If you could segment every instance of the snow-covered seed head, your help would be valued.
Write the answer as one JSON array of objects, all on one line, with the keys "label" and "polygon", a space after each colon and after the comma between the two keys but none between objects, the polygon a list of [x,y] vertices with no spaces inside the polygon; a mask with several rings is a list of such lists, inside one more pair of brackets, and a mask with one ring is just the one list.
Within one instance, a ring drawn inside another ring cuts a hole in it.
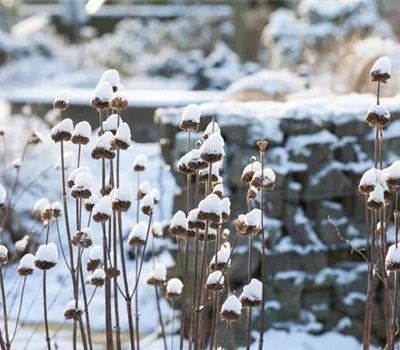
[{"label": "snow-covered seed head", "polygon": [[249,188],[247,193],[247,197],[249,200],[253,200],[256,199],[257,195],[257,191],[258,191],[256,187],[254,186],[250,186],[250,188]]},{"label": "snow-covered seed head", "polygon": [[58,253],[56,245],[52,242],[48,244],[46,244],[40,245],[36,254],[35,259],[35,266],[41,270],[48,270],[52,268],[57,264],[58,260]]},{"label": "snow-covered seed head", "polygon": [[166,294],[168,298],[173,299],[178,298],[182,293],[183,288],[184,286],[181,280],[177,278],[171,278],[167,283],[166,290]]},{"label": "snow-covered seed head", "polygon": [[82,229],[80,231],[76,231],[72,238],[71,239],[71,243],[76,246],[80,246],[84,248],[89,248],[92,246],[93,242],[93,235],[91,229],[88,227],[84,228],[80,228]]},{"label": "snow-covered seed head", "polygon": [[148,228],[148,224],[144,222],[139,222],[139,223],[135,225],[129,235],[128,240],[129,245],[134,246],[141,246],[145,244],[147,235]]},{"label": "snow-covered seed head", "polygon": [[8,250],[4,245],[0,245],[0,265],[3,265],[7,263],[8,261]]},{"label": "snow-covered seed head", "polygon": [[400,271],[400,245],[396,247],[396,244],[392,244],[388,249],[385,261],[386,270],[389,271]]},{"label": "snow-covered seed head", "polygon": [[264,152],[268,145],[268,142],[264,140],[261,140],[257,142],[257,145],[260,151]]},{"label": "snow-covered seed head", "polygon": [[43,137],[38,131],[34,130],[30,135],[28,139],[27,144],[31,146],[35,146],[39,144],[43,143]]},{"label": "snow-covered seed head", "polygon": [[230,264],[230,250],[225,248],[226,247],[221,247],[221,249],[216,253],[218,254],[214,255],[211,261],[209,266],[211,271],[221,270],[225,270]]},{"label": "snow-covered seed head", "polygon": [[46,224],[52,220],[53,218],[53,211],[50,204],[48,204],[48,206],[43,209],[41,213],[41,219],[44,224]]},{"label": "snow-covered seed head", "polygon": [[123,84],[119,84],[119,86],[117,90],[113,95],[111,99],[110,104],[111,108],[114,108],[120,111],[126,109],[128,105],[128,100],[127,95],[125,89],[122,85]]},{"label": "snow-covered seed head", "polygon": [[205,161],[205,160],[201,158],[201,150],[199,149],[194,149],[189,152],[188,160],[187,165],[192,171],[207,169],[209,165],[209,163]]},{"label": "snow-covered seed head", "polygon": [[384,127],[390,123],[390,113],[386,106],[385,106],[381,104],[377,105],[378,104],[374,103],[372,104],[371,104],[366,115],[365,120],[368,124],[370,127],[377,126]]},{"label": "snow-covered seed head", "polygon": [[74,184],[71,189],[71,196],[76,199],[89,199],[92,194],[91,190],[90,190],[92,183],[92,175],[89,173],[84,171],[77,174],[74,180]]},{"label": "snow-covered seed head", "polygon": [[97,287],[101,287],[105,284],[106,274],[104,270],[100,268],[97,268],[92,274],[90,277],[90,283],[95,286]]},{"label": "snow-covered seed head", "polygon": [[370,72],[372,82],[379,82],[386,83],[389,78],[390,80],[391,74],[391,60],[388,56],[383,56],[376,60]]},{"label": "snow-covered seed head", "polygon": [[384,189],[382,185],[378,184],[377,183],[374,189],[374,190],[370,192],[368,197],[367,204],[368,208],[372,210],[377,210],[383,207],[385,203],[384,194]]},{"label": "snow-covered seed head", "polygon": [[114,135],[116,135],[118,128],[123,122],[122,118],[117,114],[111,114],[102,124],[104,132],[105,131],[109,131]]},{"label": "snow-covered seed head", "polygon": [[87,212],[91,212],[93,209],[95,205],[100,199],[98,195],[96,194],[92,194],[89,198],[85,200],[85,209]]},{"label": "snow-covered seed head", "polygon": [[222,291],[224,288],[224,276],[223,276],[221,271],[213,271],[215,272],[211,272],[207,278],[206,285],[205,283],[205,288],[212,291]]},{"label": "snow-covered seed head", "polygon": [[142,198],[141,203],[141,210],[143,214],[147,215],[151,215],[153,212],[154,201],[153,197],[150,192]]},{"label": "snow-covered seed head", "polygon": [[114,92],[118,90],[118,86],[120,83],[120,78],[119,73],[117,70],[113,69],[109,69],[104,72],[100,80],[100,81],[104,81],[108,83],[112,86]]},{"label": "snow-covered seed head", "polygon": [[110,144],[113,149],[118,149],[125,150],[129,148],[131,140],[131,132],[129,127],[127,123],[123,122],[118,128],[115,136],[111,139]]},{"label": "snow-covered seed head", "polygon": [[201,158],[207,162],[209,163],[213,163],[217,162],[221,160],[225,154],[224,149],[224,141],[222,137],[219,133],[215,133],[211,135],[207,138],[207,139],[203,144],[200,150],[201,152]]},{"label": "snow-covered seed head", "polygon": [[87,121],[83,121],[76,124],[76,125],[73,131],[71,141],[74,145],[75,144],[85,145],[89,143],[92,130],[90,125]]},{"label": "snow-covered seed head", "polygon": [[52,206],[47,198],[40,198],[40,199],[36,201],[33,207],[33,213],[35,217],[39,219],[41,216],[42,211],[49,206]]},{"label": "snow-covered seed head", "polygon": [[253,161],[245,167],[242,173],[241,180],[244,183],[250,183],[253,177],[254,173],[260,170],[261,170],[261,163],[257,161]]},{"label": "snow-covered seed head", "polygon": [[4,206],[7,198],[7,193],[4,187],[0,184],[0,208]]},{"label": "snow-covered seed head", "polygon": [[156,188],[155,188],[151,190],[150,193],[152,196],[154,201],[154,205],[157,205],[160,201],[161,198],[159,190]]},{"label": "snow-covered seed head", "polygon": [[385,223],[379,222],[378,222],[376,226],[376,231],[377,235],[382,235],[387,233],[387,228]]},{"label": "snow-covered seed head", "polygon": [[182,174],[186,174],[185,175],[194,173],[194,170],[190,169],[188,165],[190,158],[190,152],[182,156],[178,162],[177,167],[177,171]]},{"label": "snow-covered seed head", "polygon": [[112,159],[115,157],[115,153],[112,150],[111,145],[110,147],[110,142],[113,137],[113,134],[109,131],[105,131],[99,138],[96,145],[91,154],[92,158],[95,159],[101,159],[103,158],[108,159]]},{"label": "snow-covered seed head", "polygon": [[188,104],[190,105],[186,106],[183,112],[181,121],[179,127],[183,130],[191,132],[195,132],[198,131],[200,123],[201,111],[199,106],[195,104]]},{"label": "snow-covered seed head", "polygon": [[85,166],[80,166],[80,167],[72,171],[71,172],[68,177],[67,184],[69,188],[72,188],[75,184],[75,180],[78,174],[82,173],[86,173],[91,174],[91,171],[89,167]]},{"label": "snow-covered seed head", "polygon": [[261,188],[262,187],[267,190],[272,190],[275,188],[275,184],[276,176],[272,169],[270,168],[264,168],[262,171],[262,169],[255,172],[251,181],[251,186],[253,186],[257,188]]},{"label": "snow-covered seed head", "polygon": [[379,170],[375,168],[371,168],[364,173],[360,180],[358,188],[359,192],[364,195],[367,195],[375,189],[376,184],[379,180]]},{"label": "snow-covered seed head", "polygon": [[94,205],[92,213],[93,220],[98,223],[104,222],[108,220],[112,215],[112,207],[111,200],[109,196],[104,196]]},{"label": "snow-covered seed head", "polygon": [[244,286],[242,294],[241,294],[239,299],[243,306],[247,307],[251,307],[260,306],[262,303],[262,283],[258,280],[253,278],[248,285]]},{"label": "snow-covered seed head", "polygon": [[207,126],[202,136],[203,140],[207,140],[209,137],[211,135],[215,133],[221,134],[220,133],[221,131],[219,125],[213,119]]},{"label": "snow-covered seed head", "polygon": [[394,186],[392,187],[399,186],[400,186],[400,161],[396,160],[398,161],[393,162],[389,167],[384,170],[386,174],[386,181],[389,186]]},{"label": "snow-covered seed head", "polygon": [[154,269],[149,275],[146,280],[146,283],[150,285],[155,285],[157,286],[162,285],[165,283],[167,274],[167,270],[164,264],[160,263],[159,263],[155,265]]},{"label": "snow-covered seed head", "polygon": [[19,168],[20,170],[21,164],[21,158],[16,158],[12,161],[11,166],[14,168],[18,170]]},{"label": "snow-covered seed head", "polygon": [[158,222],[155,222],[152,224],[151,233],[153,236],[154,237],[158,238],[163,236],[163,228],[162,224]]},{"label": "snow-covered seed head", "polygon": [[72,300],[67,305],[64,311],[64,316],[67,320],[72,319],[77,321],[82,316],[84,309],[83,303]]},{"label": "snow-covered seed head", "polygon": [[103,250],[101,246],[93,246],[89,253],[89,258],[87,262],[87,271],[94,271],[100,266],[102,259]]},{"label": "snow-covered seed head", "polygon": [[187,235],[187,231],[188,227],[187,220],[185,213],[182,211],[177,211],[173,217],[172,217],[169,229],[170,234],[182,237],[184,237]]},{"label": "snow-covered seed head", "polygon": [[132,203],[133,199],[133,191],[131,186],[127,183],[123,183],[118,187],[120,188],[115,188],[112,192],[112,209],[115,211],[123,211],[123,212],[127,211],[130,207]]},{"label": "snow-covered seed head", "polygon": [[240,318],[241,312],[241,308],[242,306],[239,300],[235,295],[230,295],[222,305],[220,315],[222,319],[227,321],[230,322],[236,321]]},{"label": "snow-covered seed head", "polygon": [[188,227],[190,230],[194,230],[198,229],[203,230],[205,229],[205,222],[198,219],[198,215],[199,209],[197,208],[195,208],[188,213]]},{"label": "snow-covered seed head", "polygon": [[68,108],[69,104],[69,97],[67,92],[65,91],[63,91],[57,94],[53,103],[53,107],[56,109],[59,109],[60,111],[64,111]]},{"label": "snow-covered seed head", "polygon": [[213,193],[217,195],[222,201],[224,193],[224,188],[222,183],[218,183],[214,185],[213,189]]},{"label": "snow-covered seed head", "polygon": [[96,87],[92,98],[90,103],[92,107],[99,110],[104,109],[109,107],[109,104],[114,92],[112,87],[111,84],[106,81],[100,81]]},{"label": "snow-covered seed head", "polygon": [[226,241],[227,240],[228,240],[230,234],[230,230],[227,228],[226,228],[222,231],[221,236],[221,238]]},{"label": "snow-covered seed head", "polygon": [[146,170],[148,162],[147,157],[143,155],[137,155],[133,164],[133,171],[137,172],[141,172]]},{"label": "snow-covered seed head", "polygon": [[199,203],[199,206],[198,219],[202,221],[210,221],[215,223],[219,223],[220,222],[222,210],[221,205],[221,201],[217,195],[212,193],[211,193],[204,199]]},{"label": "snow-covered seed head", "polygon": [[73,131],[73,123],[71,119],[69,118],[65,118],[67,119],[64,119],[52,128],[51,133],[51,137],[54,142],[68,141],[71,139]]},{"label": "snow-covered seed head", "polygon": [[35,256],[32,254],[25,254],[21,259],[19,265],[17,269],[19,275],[22,276],[28,276],[32,274],[34,270],[35,266]]},{"label": "snow-covered seed head", "polygon": [[146,195],[150,193],[150,185],[148,181],[144,181],[140,183],[139,186],[137,193],[137,197],[139,200],[143,199]]},{"label": "snow-covered seed head", "polygon": [[230,219],[231,209],[231,202],[229,198],[227,197],[225,198],[223,198],[220,203],[222,212],[221,211],[222,220],[226,222],[227,221]]},{"label": "snow-covered seed head", "polygon": [[60,202],[56,201],[51,204],[52,213],[54,218],[57,218],[62,216],[62,206]]}]

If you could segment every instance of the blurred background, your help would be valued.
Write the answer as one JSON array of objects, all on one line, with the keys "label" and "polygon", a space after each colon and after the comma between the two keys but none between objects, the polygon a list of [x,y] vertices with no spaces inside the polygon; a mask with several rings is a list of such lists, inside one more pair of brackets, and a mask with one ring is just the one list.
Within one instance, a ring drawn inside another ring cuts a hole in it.
[{"label": "blurred background", "polygon": [[[354,247],[365,248],[364,199],[356,191],[361,174],[372,165],[374,137],[364,119],[368,106],[374,101],[375,85],[370,83],[369,69],[378,57],[385,55],[392,59],[392,78],[381,90],[393,121],[384,131],[385,165],[400,157],[400,101],[398,97],[400,72],[400,4],[395,1],[354,0],[350,1],[265,0],[185,1],[101,1],[34,1],[0,0],[0,124],[19,131],[10,144],[3,170],[9,171],[11,161],[22,150],[24,136],[34,125],[48,136],[49,128],[59,120],[59,115],[51,108],[57,91],[68,90],[71,103],[68,114],[75,122],[87,119],[96,126],[95,112],[89,105],[91,95],[104,70],[117,69],[127,90],[130,106],[123,113],[124,120],[130,124],[133,140],[149,154],[153,164],[151,178],[158,182],[165,204],[158,220],[167,222],[173,212],[185,206],[185,179],[174,171],[177,160],[185,151],[185,136],[178,128],[182,107],[190,103],[200,103],[203,117],[201,129],[215,116],[225,139],[227,155],[223,170],[225,192],[232,200],[232,233],[234,218],[243,213],[247,187],[240,182],[240,175],[249,158],[256,153],[255,142],[262,138],[269,142],[267,161],[277,174],[277,189],[267,196],[266,225],[268,232],[268,287],[267,320],[269,339],[293,349],[359,349],[362,336],[366,283],[366,264],[358,254],[351,254],[349,245],[337,235],[333,222]],[[42,195],[55,196],[60,174],[51,173],[29,192],[16,209],[16,218],[7,227],[14,241],[30,233],[30,213],[34,202]],[[244,239],[234,255],[231,278],[234,288],[239,291],[246,282],[247,245]],[[377,284],[374,299],[373,343],[381,345],[385,338],[383,326],[382,286]],[[30,161],[28,168],[39,172],[44,167],[42,154],[55,154],[49,141]],[[176,259],[176,248],[167,236],[159,249]],[[150,314],[155,305],[144,294],[142,314]],[[253,277],[260,274],[259,254],[254,254]],[[243,344],[243,324],[238,324],[237,345]],[[156,325],[149,319],[142,331],[150,334]],[[27,181],[34,175],[21,171],[21,177]],[[177,275],[172,258],[170,273]],[[254,313],[254,325],[259,323],[259,315]],[[393,239],[393,227],[388,234]],[[255,241],[255,250],[261,242]]]}]

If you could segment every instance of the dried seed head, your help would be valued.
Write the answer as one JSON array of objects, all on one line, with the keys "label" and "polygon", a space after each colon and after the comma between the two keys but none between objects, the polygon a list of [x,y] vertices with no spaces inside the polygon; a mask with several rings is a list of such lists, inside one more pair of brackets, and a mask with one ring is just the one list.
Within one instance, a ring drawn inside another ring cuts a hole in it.
[{"label": "dried seed head", "polygon": [[220,315],[222,319],[227,321],[230,322],[236,321],[240,318],[241,312],[241,308],[242,306],[239,300],[235,295],[230,295],[222,305]]},{"label": "dried seed head", "polygon": [[41,134],[37,131],[33,131],[28,140],[28,145],[30,145],[34,146],[39,144],[43,142],[43,138]]},{"label": "dried seed head", "polygon": [[386,83],[389,78],[390,80],[391,74],[391,60],[388,56],[383,56],[378,59],[374,64],[370,71],[371,79],[374,82],[379,82]]},{"label": "dried seed head", "polygon": [[388,249],[385,261],[386,269],[388,271],[400,271],[400,245],[396,246],[396,244],[392,244]]},{"label": "dried seed head", "polygon": [[166,293],[167,297],[171,299],[175,299],[181,296],[183,288],[184,287],[182,282],[180,279],[176,278],[171,278],[167,283],[166,289]]},{"label": "dried seed head", "polygon": [[268,142],[264,140],[261,140],[257,142],[257,145],[260,151],[264,152],[268,145]]},{"label": "dried seed head", "polygon": [[0,245],[0,265],[3,265],[7,263],[8,261],[8,250],[4,245]]},{"label": "dried seed head", "polygon": [[83,304],[77,301],[73,300],[67,304],[67,306],[64,311],[64,317],[67,319],[79,320],[79,319],[83,313],[84,308]]},{"label": "dried seed head", "polygon": [[64,111],[68,108],[69,104],[69,99],[68,95],[66,91],[61,91],[63,92],[58,93],[53,103],[54,108],[61,110],[59,111]]},{"label": "dried seed head", "polygon": [[18,272],[20,276],[28,276],[32,274],[34,270],[35,266],[35,259],[34,255],[30,254],[27,254],[22,257],[18,267]]}]

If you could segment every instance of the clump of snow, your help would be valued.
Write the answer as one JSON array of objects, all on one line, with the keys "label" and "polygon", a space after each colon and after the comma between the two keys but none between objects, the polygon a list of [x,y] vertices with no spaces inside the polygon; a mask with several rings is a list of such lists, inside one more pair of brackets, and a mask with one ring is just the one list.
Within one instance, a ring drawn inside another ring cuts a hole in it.
[{"label": "clump of snow", "polygon": [[104,81],[100,81],[96,87],[94,93],[93,98],[97,98],[102,102],[108,102],[111,100],[113,93],[113,89],[109,82]]},{"label": "clump of snow", "polygon": [[91,171],[89,167],[85,166],[80,166],[80,167],[70,172],[69,176],[68,177],[68,182],[73,181],[71,182],[75,182],[75,178],[76,178],[78,174],[83,173],[91,174]]},{"label": "clump of snow", "polygon": [[167,293],[177,294],[181,294],[182,293],[183,285],[182,281],[180,279],[176,278],[171,278],[173,279],[168,280],[166,289],[167,291]]},{"label": "clump of snow", "polygon": [[155,204],[159,202],[161,200],[161,196],[159,190],[156,188],[155,188],[151,190],[150,193],[152,196],[154,200],[154,202]]},{"label": "clump of snow", "polygon": [[194,208],[196,209],[192,209],[188,214],[188,217],[187,218],[188,222],[197,222],[198,220],[197,216],[198,216],[199,209],[198,208]]},{"label": "clump of snow", "polygon": [[254,179],[259,179],[260,181],[260,185],[263,186],[270,186],[275,183],[276,177],[275,173],[274,172],[271,168],[265,168],[262,170],[258,170],[258,171],[254,173],[252,181],[254,181]]},{"label": "clump of snow", "polygon": [[37,214],[38,213],[40,214],[44,209],[50,205],[50,203],[48,199],[46,198],[40,198],[40,199],[36,201],[33,208],[33,212]]},{"label": "clump of snow", "polygon": [[143,241],[145,241],[147,235],[148,225],[147,223],[143,222],[139,222],[139,223],[135,225],[129,235],[129,239],[127,240],[131,241],[133,239],[139,239]]},{"label": "clump of snow", "polygon": [[92,273],[91,278],[104,279],[106,278],[106,274],[104,270],[100,268],[98,268]]},{"label": "clump of snow", "polygon": [[386,119],[390,119],[390,113],[388,109],[385,105],[380,104],[372,103],[368,109],[368,110],[367,114],[374,113],[380,117]]},{"label": "clump of snow", "polygon": [[375,186],[381,177],[379,173],[380,170],[375,168],[370,168],[362,175],[359,185],[362,186]]},{"label": "clump of snow", "polygon": [[27,253],[29,254],[24,255],[21,259],[18,266],[18,270],[21,269],[35,269],[35,257],[33,254]]},{"label": "clump of snow", "polygon": [[220,133],[215,133],[211,135],[210,135],[201,146],[201,153],[204,154],[220,154],[225,155],[224,148],[224,141]]},{"label": "clump of snow", "polygon": [[156,264],[151,274],[151,275],[159,281],[163,281],[166,280],[167,273],[167,269],[163,263],[160,263]]},{"label": "clump of snow", "polygon": [[187,229],[187,219],[185,214],[183,211],[179,210],[179,211],[175,213],[171,220],[170,225],[172,227],[182,227]]},{"label": "clump of snow", "polygon": [[220,263],[227,264],[230,257],[230,250],[225,248],[226,247],[221,247],[221,249],[216,253],[218,254],[214,255],[211,261],[211,265],[212,265],[218,262],[218,264]]},{"label": "clump of snow", "polygon": [[74,182],[75,183],[74,188],[81,189],[89,190],[91,188],[93,179],[91,174],[86,172],[81,172],[77,174],[75,179]]},{"label": "clump of snow", "polygon": [[120,83],[120,79],[118,71],[114,69],[109,69],[111,70],[106,70],[103,74],[100,80],[108,82],[112,87],[118,87],[119,83]]},{"label": "clump of snow", "polygon": [[212,272],[208,275],[207,281],[206,283],[210,285],[219,283],[219,284],[223,285],[224,283],[224,277],[221,271],[219,270]]},{"label": "clump of snow", "polygon": [[100,200],[100,199],[98,195],[93,193],[89,198],[85,200],[85,204],[94,205]]},{"label": "clump of snow", "polygon": [[97,214],[104,214],[110,217],[112,214],[112,206],[110,196],[107,195],[107,196],[100,197],[102,198],[94,205],[92,213],[93,217],[94,216]]},{"label": "clump of snow", "polygon": [[58,261],[58,251],[56,245],[52,242],[48,244],[46,244],[40,245],[36,253],[35,260],[36,261],[43,261],[56,264]]},{"label": "clump of snow", "polygon": [[242,306],[239,300],[235,295],[230,295],[222,305],[221,310],[221,312],[226,311],[231,311],[235,313],[240,315]]},{"label": "clump of snow", "polygon": [[90,138],[92,131],[90,124],[86,121],[83,121],[76,124],[72,134],[73,138],[75,136],[79,136],[83,137]]},{"label": "clump of snow", "polygon": [[242,173],[242,177],[249,173],[252,174],[253,174],[258,171],[261,170],[261,164],[259,161],[255,161],[246,165]]},{"label": "clump of snow", "polygon": [[73,126],[73,121],[69,118],[65,118],[67,119],[64,119],[53,127],[51,131],[51,135],[53,135],[53,136],[61,132],[69,133],[72,134],[73,132],[74,127]]},{"label": "clump of snow", "polygon": [[113,192],[113,198],[111,199],[115,200],[129,202],[133,203],[133,191],[132,186],[128,183],[125,182],[120,184],[119,188],[115,188]]},{"label": "clump of snow", "polygon": [[216,184],[213,188],[213,192],[216,193],[221,193],[222,197],[224,194],[224,187],[222,183],[220,183]]},{"label": "clump of snow", "polygon": [[123,122],[122,118],[117,114],[112,114],[104,121],[103,122],[103,129],[106,131],[110,131],[114,132],[117,131],[118,128]]},{"label": "clump of snow", "polygon": [[201,201],[200,202],[198,207],[200,212],[201,211],[205,213],[214,213],[218,215],[220,215],[222,211],[220,198],[215,194],[211,192],[206,198]]},{"label": "clump of snow", "polygon": [[117,130],[116,137],[117,139],[122,141],[129,145],[131,141],[131,132],[129,127],[127,123],[124,122],[119,126]]},{"label": "clump of snow", "polygon": [[105,149],[110,150],[110,146],[109,143],[113,137],[113,134],[109,131],[107,131],[99,137],[96,144],[96,148]]},{"label": "clump of snow", "polygon": [[16,158],[12,161],[11,166],[14,168],[20,168],[21,166],[22,161],[21,158]]},{"label": "clump of snow", "polygon": [[89,253],[89,256],[90,260],[102,260],[103,252],[103,250],[101,246],[95,246],[93,247],[92,247]]},{"label": "clump of snow", "polygon": [[163,233],[163,228],[162,224],[158,222],[154,222],[152,225],[152,232],[155,237],[161,237]]},{"label": "clump of snow", "polygon": [[246,298],[252,301],[257,301],[262,300],[262,283],[258,280],[254,278],[253,278],[248,285],[244,286],[243,291],[239,299]]},{"label": "clump of snow", "polygon": [[377,203],[384,203],[384,189],[382,185],[377,184],[372,192],[370,192],[368,199],[369,203],[371,201],[373,201]]},{"label": "clump of snow", "polygon": [[7,259],[8,254],[8,250],[6,246],[2,245],[0,245],[0,260]]},{"label": "clump of snow", "polygon": [[211,135],[215,133],[220,134],[221,132],[221,130],[217,122],[213,121],[211,121],[207,126],[203,134],[203,138],[207,138]]},{"label": "clump of snow", "polygon": [[190,105],[186,106],[182,114],[182,120],[185,121],[191,121],[199,123],[200,122],[201,112],[200,107],[196,104],[188,104]]},{"label": "clump of snow", "polygon": [[142,195],[146,195],[150,193],[150,185],[148,181],[144,181],[139,184],[139,191]]},{"label": "clump of snow", "polygon": [[371,69],[370,73],[388,74],[391,75],[391,60],[389,57],[385,56],[384,56],[382,57],[381,57],[377,60],[375,62]]},{"label": "clump of snow", "polygon": [[141,205],[142,209],[144,207],[153,207],[154,203],[154,199],[152,195],[151,194],[147,194],[142,198]]},{"label": "clump of snow", "polygon": [[5,188],[0,184],[0,206],[3,206],[4,205],[6,201],[7,195]]},{"label": "clump of snow", "polygon": [[15,250],[18,252],[24,252],[26,249],[29,243],[29,239],[30,239],[29,235],[25,235],[23,238],[15,242]]}]

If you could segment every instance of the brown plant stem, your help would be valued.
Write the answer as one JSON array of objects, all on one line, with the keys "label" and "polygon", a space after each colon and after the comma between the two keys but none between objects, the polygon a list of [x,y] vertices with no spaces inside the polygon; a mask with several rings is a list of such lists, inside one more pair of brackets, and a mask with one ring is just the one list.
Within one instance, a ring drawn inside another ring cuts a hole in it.
[{"label": "brown plant stem", "polygon": [[82,292],[83,300],[86,312],[85,313],[86,327],[87,331],[88,345],[90,350],[94,349],[93,348],[92,337],[91,332],[90,319],[88,307],[88,303],[86,289],[84,277],[82,264],[79,264],[80,274],[80,279],[82,288]]},{"label": "brown plant stem", "polygon": [[1,264],[0,267],[0,284],[2,299],[3,316],[4,322],[5,343],[5,345],[7,349],[11,349],[11,345],[9,335],[8,322],[8,318],[6,301],[6,297],[4,285],[3,272],[3,268]]},{"label": "brown plant stem", "polygon": [[43,270],[43,305],[44,317],[45,329],[45,333],[46,337],[45,338],[47,345],[48,350],[51,350],[51,345],[49,333],[49,329],[47,311],[47,299],[46,280],[46,270]]},{"label": "brown plant stem", "polygon": [[[140,343],[139,336],[140,332],[139,317],[140,319],[139,310],[139,283],[135,294],[135,331],[137,336],[136,339],[136,348],[139,350],[140,348]],[[135,247],[135,278],[138,283],[139,280],[139,250],[137,244]],[[143,256],[144,254],[146,252],[143,252]]]},{"label": "brown plant stem", "polygon": [[18,311],[15,326],[12,337],[11,336],[10,344],[12,344],[15,338],[17,331],[19,323],[22,307],[23,302],[27,276],[24,276],[23,281],[22,289],[20,299]]}]

